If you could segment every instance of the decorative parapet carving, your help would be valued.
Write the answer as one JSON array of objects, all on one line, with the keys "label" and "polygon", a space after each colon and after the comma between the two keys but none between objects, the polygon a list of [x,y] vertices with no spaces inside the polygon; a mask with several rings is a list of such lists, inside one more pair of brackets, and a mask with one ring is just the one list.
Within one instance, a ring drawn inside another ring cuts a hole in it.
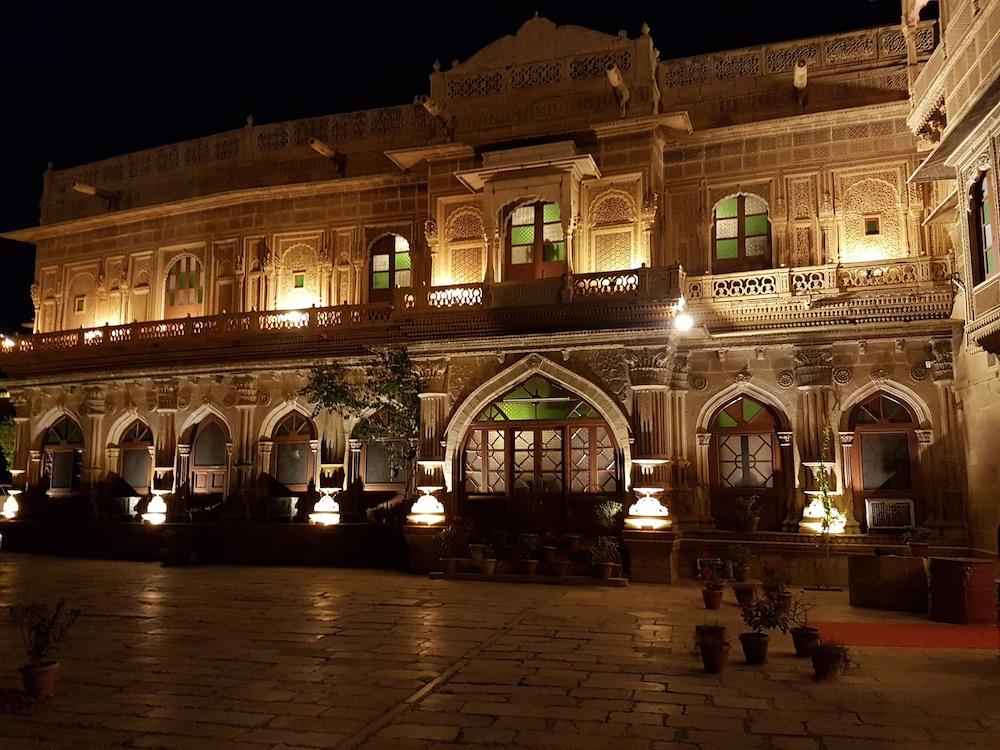
[{"label": "decorative parapet carving", "polygon": [[951,341],[946,339],[933,340],[930,347],[931,363],[930,371],[932,379],[935,383],[940,383],[951,382],[954,378],[953,358],[952,345]]},{"label": "decorative parapet carving", "polygon": [[448,376],[448,359],[413,362],[414,370],[421,381],[421,394],[444,394],[448,392],[447,386]]},{"label": "decorative parapet carving", "polygon": [[794,355],[795,366],[794,371],[797,387],[820,386],[827,386],[831,384],[832,374],[832,351],[828,349],[798,349]]},{"label": "decorative parapet carving", "polygon": [[94,385],[84,387],[83,392],[82,413],[89,416],[103,415],[107,413],[106,388],[102,385]]},{"label": "decorative parapet carving", "polygon": [[833,381],[839,385],[846,385],[853,379],[853,370],[849,367],[838,367],[833,370]]},{"label": "decorative parapet carving", "polygon": [[663,349],[640,349],[638,350],[629,350],[624,357],[625,361],[628,365],[628,373],[631,385],[634,388],[665,386],[669,384],[673,365],[673,353]]}]

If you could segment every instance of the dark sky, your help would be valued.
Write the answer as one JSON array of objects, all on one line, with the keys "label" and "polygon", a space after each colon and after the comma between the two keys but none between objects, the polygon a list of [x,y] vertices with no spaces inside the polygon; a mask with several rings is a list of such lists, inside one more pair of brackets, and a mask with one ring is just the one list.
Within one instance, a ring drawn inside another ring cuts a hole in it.
[{"label": "dark sky", "polygon": [[[453,58],[464,59],[495,38],[513,32],[536,11],[560,24],[579,24],[612,34],[623,28],[634,38],[645,20],[664,58],[900,22],[900,0],[749,0],[557,2],[383,2],[235,0],[203,0],[199,2],[0,0],[0,231],[37,225],[41,175],[48,160],[59,168],[240,127],[250,112],[261,123],[409,102],[427,89],[427,75],[436,57],[447,68]],[[5,265],[0,281],[0,330],[12,330],[32,316],[28,291],[33,275],[32,248],[0,239]]]}]

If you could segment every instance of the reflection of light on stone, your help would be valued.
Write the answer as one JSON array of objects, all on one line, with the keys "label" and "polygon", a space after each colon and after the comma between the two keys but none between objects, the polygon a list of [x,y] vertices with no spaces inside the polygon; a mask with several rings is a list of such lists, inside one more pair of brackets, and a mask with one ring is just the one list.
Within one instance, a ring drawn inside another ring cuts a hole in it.
[{"label": "reflection of light on stone", "polygon": [[153,489],[153,496],[150,500],[147,506],[146,512],[142,514],[143,521],[151,525],[158,525],[163,524],[166,520],[167,506],[161,495],[166,491]]},{"label": "reflection of light on stone", "polygon": [[890,254],[882,241],[877,240],[875,241],[867,242],[847,248],[841,250],[841,263],[868,263],[881,261],[892,260]]},{"label": "reflection of light on stone", "polygon": [[278,315],[277,317],[280,321],[288,323],[292,327],[298,328],[307,325],[309,317],[308,313],[298,310],[292,310]]},{"label": "reflection of light on stone", "polygon": [[22,490],[12,488],[7,491],[8,495],[0,511],[0,516],[7,520],[12,520],[16,517],[19,510],[19,506],[16,497]]},{"label": "reflection of light on stone", "polygon": [[[803,511],[803,518],[799,525],[800,532],[820,534],[824,532],[823,521],[825,513],[821,496],[815,495]],[[831,506],[829,517],[829,522],[825,533],[836,534],[841,534],[845,533],[847,522],[845,514]]]},{"label": "reflection of light on stone", "polygon": [[690,331],[694,324],[694,320],[690,314],[683,312],[681,312],[674,317],[674,326],[677,331]]},{"label": "reflection of light on stone", "polygon": [[636,502],[629,507],[627,516],[624,524],[631,529],[661,530],[671,526],[673,521],[669,517],[669,510],[654,495],[663,491],[660,487],[638,487],[633,489],[639,496]]},{"label": "reflection of light on stone", "polygon": [[443,523],[445,519],[443,504],[433,496],[433,492],[441,490],[439,486],[422,486],[417,488],[422,494],[412,505],[408,520],[412,524],[429,526]]},{"label": "reflection of light on stone", "polygon": [[326,526],[340,524],[340,508],[333,496],[334,488],[321,488],[322,496],[316,503],[314,507],[314,511],[309,516],[311,522],[315,524]]},{"label": "reflection of light on stone", "polygon": [[84,332],[83,336],[85,343],[92,343],[96,341],[100,341],[103,337],[103,331],[95,329],[91,329]]}]

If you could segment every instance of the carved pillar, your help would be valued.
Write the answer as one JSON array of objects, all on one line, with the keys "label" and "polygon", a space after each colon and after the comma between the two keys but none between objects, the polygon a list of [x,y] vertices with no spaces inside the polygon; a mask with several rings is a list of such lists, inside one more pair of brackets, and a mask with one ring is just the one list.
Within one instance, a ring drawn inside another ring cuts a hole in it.
[{"label": "carved pillar", "polygon": [[[175,449],[179,454],[180,446],[176,445],[175,424],[179,384],[176,378],[154,381],[154,393],[151,404],[158,415],[158,428],[156,432],[156,446],[154,468],[155,484],[156,488],[168,489],[171,493],[177,491],[179,485],[186,483],[188,474],[186,459],[182,469],[178,458],[178,465],[175,473]],[[187,446],[188,454],[191,446]]]},{"label": "carved pillar", "polygon": [[642,234],[641,257],[633,259],[633,263],[647,266],[662,265],[663,262],[658,253],[654,255],[654,250],[652,238],[652,231],[655,224],[658,206],[659,194],[653,190],[645,194],[640,209],[640,221]]},{"label": "carved pillar", "polygon": [[[171,492],[175,492],[183,486],[188,484],[190,473],[190,460],[191,444],[178,443],[176,446],[176,471],[174,471],[174,480],[172,486]],[[166,472],[172,471],[173,467],[169,468],[158,466],[154,469],[159,476],[161,471]]]},{"label": "carved pillar", "polygon": [[655,487],[667,489],[671,486],[668,463],[671,453],[669,444],[671,419],[668,397],[671,357],[665,349],[644,349],[629,352],[625,359],[628,364],[628,371],[633,397],[632,422],[634,441],[632,448],[632,472],[630,487]]},{"label": "carved pillar", "polygon": [[698,457],[697,455],[698,483],[696,489],[696,506],[699,523],[707,528],[715,525],[711,513],[709,497],[711,482],[711,471],[709,461],[712,435],[708,432],[700,432],[696,434]]},{"label": "carved pillar", "polygon": [[819,259],[820,264],[834,264],[839,263],[839,246],[836,228],[836,219],[832,195],[831,178],[827,175],[823,175],[821,179],[823,192],[820,204],[819,217],[819,223],[822,239],[822,245]]},{"label": "carved pillar", "polygon": [[440,241],[437,222],[432,218],[428,218],[424,223],[424,237],[428,252],[427,254],[428,278],[429,284],[433,287],[440,271],[441,259],[439,255]]},{"label": "carved pillar", "polygon": [[15,444],[14,455],[10,463],[9,469],[27,471],[29,460],[30,438],[31,406],[31,392],[23,391],[10,392],[10,401],[14,408],[15,434]]},{"label": "carved pillar", "polygon": [[351,438],[347,440],[347,453],[345,461],[347,469],[346,476],[346,480],[349,485],[356,481],[361,479],[361,459],[362,445],[360,440]]},{"label": "carved pillar", "polygon": [[[793,516],[794,524],[789,524],[790,530],[797,530],[803,509],[810,503],[819,487],[819,473],[827,470],[832,494],[836,494],[840,487],[836,479],[837,456],[832,434],[824,435],[830,424],[833,405],[832,390],[832,350],[828,348],[802,349],[795,350],[794,357],[795,364],[794,376],[798,394],[798,428],[796,435],[802,467],[794,467],[790,459],[788,468],[796,476],[795,509]],[[824,437],[831,442],[824,446]]]},{"label": "carved pillar", "polygon": [[781,461],[783,467],[787,467],[783,474],[785,479],[784,484],[785,501],[784,516],[782,524],[782,531],[797,531],[799,522],[801,518],[801,510],[799,506],[793,469],[794,465],[794,450],[793,443],[794,433],[790,431],[778,430],[777,435]]},{"label": "carved pillar", "polygon": [[840,480],[839,485],[840,495],[843,500],[843,510],[847,518],[846,533],[851,534],[860,533],[860,523],[857,518],[853,492],[852,455],[855,432],[839,432],[840,460]]},{"label": "carved pillar", "polygon": [[928,518],[925,524],[937,526],[944,535],[957,538],[965,536],[967,530],[965,517],[967,480],[965,463],[962,454],[958,409],[954,391],[954,377],[952,343],[949,339],[932,340],[930,347],[931,361],[930,373],[938,394],[939,433],[938,446],[935,452],[945,471],[939,472],[921,460],[921,474],[928,479],[938,477],[934,493],[934,508],[928,507]]},{"label": "carved pillar", "polygon": [[420,420],[418,440],[418,474],[416,486],[431,486],[444,487],[446,483],[443,474],[444,463],[443,434],[446,423],[448,402],[447,383],[448,363],[446,359],[414,363],[422,384],[420,395]]},{"label": "carved pillar", "polygon": [[101,449],[102,425],[106,411],[106,388],[102,385],[84,387],[84,398],[81,410],[88,420],[88,434],[89,438],[86,442],[84,477],[84,483],[89,487],[89,492],[93,499],[102,478],[102,453]]},{"label": "carved pillar", "polygon": [[34,312],[33,327],[32,333],[38,333],[41,319],[41,291],[38,283],[33,283],[30,288],[30,296]]},{"label": "carved pillar", "polygon": [[252,482],[253,466],[253,449],[252,416],[260,398],[256,376],[251,375],[236,375],[232,382],[237,413],[237,426],[233,466],[234,470],[234,485],[236,489],[242,489],[250,486]]},{"label": "carved pillar", "polygon": [[26,481],[28,486],[38,485],[41,477],[41,470],[43,451],[40,449],[33,449],[29,451],[29,460],[27,468],[27,477]]}]

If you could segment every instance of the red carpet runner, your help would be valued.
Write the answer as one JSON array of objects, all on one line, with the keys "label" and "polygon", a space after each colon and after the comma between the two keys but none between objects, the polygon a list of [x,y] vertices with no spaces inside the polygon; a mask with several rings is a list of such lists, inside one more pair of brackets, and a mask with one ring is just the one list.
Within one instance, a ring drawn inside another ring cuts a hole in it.
[{"label": "red carpet runner", "polygon": [[834,641],[851,646],[903,647],[918,648],[1000,649],[1000,630],[996,626],[936,624],[932,623],[874,623],[818,622],[809,624],[819,629],[823,640],[827,642]]}]

